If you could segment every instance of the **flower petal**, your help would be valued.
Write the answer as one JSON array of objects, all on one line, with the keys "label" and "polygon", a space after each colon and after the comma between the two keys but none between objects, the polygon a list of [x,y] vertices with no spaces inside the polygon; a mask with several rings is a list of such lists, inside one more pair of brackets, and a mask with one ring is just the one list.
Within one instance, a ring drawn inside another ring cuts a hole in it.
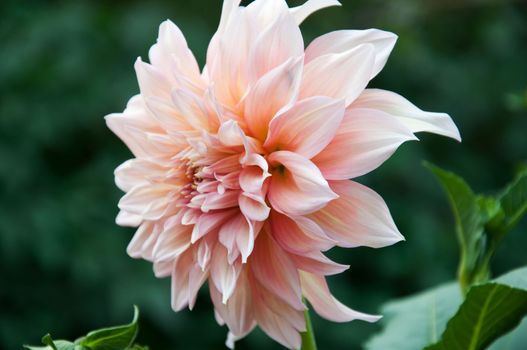
[{"label": "flower petal", "polygon": [[282,213],[293,215],[305,215],[320,209],[338,196],[331,189],[319,170],[312,162],[297,154],[287,151],[279,151],[271,154],[268,158],[270,164],[277,167],[270,179],[268,198],[272,208]]},{"label": "flower petal", "polygon": [[248,61],[249,73],[251,82],[255,82],[261,77],[274,68],[282,64],[292,57],[301,57],[304,53],[304,45],[302,35],[298,26],[288,12],[284,11],[257,37],[250,50]]},{"label": "flower petal", "polygon": [[303,63],[303,59],[301,58],[292,58],[269,72],[262,77],[258,81],[249,92],[245,100],[244,117],[248,127],[253,136],[263,141],[267,133],[269,123],[274,116],[282,109],[286,109],[290,104],[296,101]]},{"label": "flower petal", "polygon": [[214,285],[222,295],[222,303],[226,304],[231,295],[234,293],[236,285],[242,266],[239,260],[231,264],[228,261],[228,253],[226,248],[222,244],[217,244],[214,250],[212,257],[210,273]]},{"label": "flower petal", "polygon": [[336,0],[308,0],[303,4],[299,6],[290,9],[290,11],[298,25],[302,23],[305,19],[313,13],[327,7],[336,6],[341,6],[340,2]]},{"label": "flower petal", "polygon": [[269,289],[276,297],[280,298],[289,305],[297,310],[303,310],[304,306],[301,299],[301,294],[298,273],[294,265],[288,256],[276,242],[268,232],[264,231],[258,236],[255,244],[255,248],[251,256],[250,267],[258,281]]},{"label": "flower petal", "polygon": [[325,279],[323,276],[318,276],[304,271],[300,271],[302,286],[302,290],[303,294],[319,315],[329,320],[336,322],[348,322],[357,319],[363,320],[369,322],[375,322],[382,317],[381,316],[371,315],[358,312],[349,308],[337,300],[330,292]]},{"label": "flower petal", "polygon": [[374,248],[378,248],[391,245],[404,239],[398,230],[383,199],[375,192],[367,187],[353,181],[345,180],[341,181],[330,181],[331,187],[340,197],[322,209],[310,215],[311,219],[315,221],[328,235],[337,241],[339,246],[350,247],[366,246]]},{"label": "flower petal", "polygon": [[375,169],[391,156],[400,145],[406,141],[417,139],[410,130],[396,119],[386,113],[376,110],[360,108],[347,109],[342,123],[335,137],[327,147],[312,160],[321,171],[327,180],[342,180],[361,176]]},{"label": "flower petal", "polygon": [[391,115],[413,132],[428,132],[446,136],[461,142],[459,131],[449,115],[444,113],[424,112],[402,96],[393,92],[379,89],[366,89],[357,99],[353,104],[351,108],[368,108],[382,111]]},{"label": "flower petal", "polygon": [[345,265],[339,264],[331,260],[319,251],[310,251],[312,252],[303,253],[298,255],[296,254],[290,254],[290,257],[296,265],[298,269],[318,275],[332,275],[340,273],[348,269],[350,265]]},{"label": "flower petal", "polygon": [[377,75],[383,68],[397,40],[397,35],[390,32],[374,29],[368,29],[366,30],[344,30],[334,31],[321,36],[313,40],[307,48],[305,52],[306,62],[310,62],[320,56],[332,53],[342,53],[363,44],[372,44],[374,47],[375,64],[370,79]]},{"label": "flower petal", "polygon": [[256,221],[262,221],[266,220],[269,215],[270,209],[267,205],[263,197],[252,193],[242,192],[238,199],[239,207],[242,212],[248,219]]},{"label": "flower petal", "polygon": [[277,116],[271,121],[267,138],[264,147],[270,150],[274,150],[279,149],[292,151],[310,159],[324,149],[334,137],[344,115],[344,101],[321,96],[316,96],[299,102],[294,107],[283,113]]},{"label": "flower petal", "polygon": [[312,235],[310,231],[304,231],[293,219],[286,216],[275,211],[272,211],[270,218],[271,233],[278,244],[286,251],[296,254],[302,254],[317,250],[327,250],[333,243],[316,236]]},{"label": "flower petal", "polygon": [[375,60],[374,47],[372,44],[363,44],[342,53],[332,53],[320,56],[314,59],[305,65],[300,91],[300,99],[319,95],[332,97],[338,99],[345,99],[346,106],[355,100],[364,89],[371,78]]}]

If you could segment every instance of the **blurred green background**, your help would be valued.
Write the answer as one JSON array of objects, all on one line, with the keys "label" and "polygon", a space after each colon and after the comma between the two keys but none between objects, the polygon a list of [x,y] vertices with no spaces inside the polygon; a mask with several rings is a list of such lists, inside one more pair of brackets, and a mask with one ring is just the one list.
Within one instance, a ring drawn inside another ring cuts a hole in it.
[{"label": "blurred green background", "polygon": [[[132,303],[140,306],[142,313],[139,341],[153,349],[222,349],[227,330],[216,325],[206,289],[202,290],[195,311],[175,313],[170,310],[170,281],[155,279],[149,263],[129,258],[124,251],[134,231],[114,225],[120,193],[113,183],[113,169],[131,156],[125,146],[105,127],[103,115],[123,110],[128,98],[138,91],[133,65],[136,56],[146,58],[149,47],[155,42],[159,23],[169,17],[180,27],[202,65],[207,44],[218,23],[221,1],[72,1],[2,0],[0,6],[0,349],[19,349],[22,343],[38,344],[42,335],[50,331],[54,337],[73,339],[94,328],[128,322],[132,316]],[[500,1],[343,0],[343,8],[331,8],[313,15],[301,26],[307,43],[316,36],[335,29],[376,27],[397,33],[400,38],[384,71],[369,85],[399,92],[424,109],[449,112],[462,132],[463,144],[434,135],[420,134],[421,142],[405,144],[385,165],[359,180],[375,189],[385,198],[406,241],[382,250],[363,248],[330,252],[337,261],[352,265],[348,272],[329,279],[335,295],[348,305],[364,312],[378,312],[381,303],[454,278],[458,253],[453,230],[453,220],[445,198],[434,178],[420,164],[425,159],[461,174],[477,191],[496,190],[510,180],[519,164],[527,158],[527,7],[524,2]],[[358,322],[336,324],[314,317],[319,349],[357,349],[380,326]],[[493,267],[496,274],[527,263],[527,220],[506,238]],[[237,344],[237,349],[280,349],[258,329]]]}]

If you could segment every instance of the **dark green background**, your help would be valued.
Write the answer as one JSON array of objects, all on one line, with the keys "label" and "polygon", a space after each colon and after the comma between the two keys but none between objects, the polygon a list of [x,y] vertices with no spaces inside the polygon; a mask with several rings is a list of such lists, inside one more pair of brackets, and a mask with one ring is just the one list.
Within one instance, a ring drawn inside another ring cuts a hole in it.
[{"label": "dark green background", "polygon": [[[149,263],[130,259],[124,251],[133,231],[113,224],[121,194],[113,183],[113,169],[131,156],[126,147],[105,127],[103,115],[123,110],[128,98],[138,91],[133,65],[136,56],[147,57],[148,48],[155,42],[159,23],[168,17],[180,26],[201,64],[220,15],[220,1],[41,1],[5,0],[0,3],[0,345],[1,349],[18,349],[22,343],[38,344],[41,336],[50,331],[54,337],[72,339],[93,328],[130,321],[134,302],[142,309],[140,341],[154,349],[221,349],[227,330],[216,325],[206,289],[202,290],[195,311],[171,312],[169,280],[156,280]],[[375,27],[395,32],[400,37],[386,68],[370,85],[399,92],[424,109],[448,112],[460,128],[463,144],[434,135],[420,134],[421,142],[405,144],[384,166],[359,180],[371,186],[385,198],[406,241],[381,251],[366,248],[331,251],[337,261],[352,265],[350,270],[329,280],[335,295],[347,304],[361,311],[377,312],[383,302],[454,278],[458,254],[453,231],[453,220],[446,201],[433,177],[420,164],[425,159],[463,175],[477,191],[496,190],[512,177],[518,165],[527,158],[527,9],[524,2],[497,1],[343,0],[343,7],[328,9],[309,18],[302,27],[307,42],[316,36],[335,29]],[[320,349],[357,349],[380,326],[358,322],[337,325],[315,317],[314,322]],[[493,266],[496,274],[527,263],[527,224],[525,220],[505,241]],[[237,349],[280,349],[258,329],[238,344]]]}]

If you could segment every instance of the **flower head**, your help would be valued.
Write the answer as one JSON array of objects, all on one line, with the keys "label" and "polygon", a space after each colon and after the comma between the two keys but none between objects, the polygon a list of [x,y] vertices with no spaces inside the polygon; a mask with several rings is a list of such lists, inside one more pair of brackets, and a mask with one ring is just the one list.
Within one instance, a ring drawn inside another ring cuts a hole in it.
[{"label": "flower head", "polygon": [[135,65],[141,93],[131,98],[124,112],[106,116],[108,127],[127,144],[134,156],[115,170],[116,183],[126,194],[119,203],[118,225],[139,227],[128,248],[130,256],[152,261],[156,277],[172,277],[172,306],[174,310],[194,306],[198,290],[207,281],[218,322],[229,327],[228,345],[247,334],[257,325],[270,336],[288,348],[300,348],[300,333],[305,330],[303,296],[321,317],[340,322],[358,319],[374,322],[378,317],[357,312],[343,305],[332,296],[324,277],[341,272],[347,268],[328,259],[321,253],[335,246],[352,247],[384,247],[402,239],[382,198],[369,188],[348,180],[378,168],[404,141],[415,140],[414,132],[426,131],[459,139],[459,133],[448,115],[422,111],[394,92],[364,88],[383,67],[396,41],[394,34],[374,29],[335,31],[317,38],[305,50],[299,24],[311,13],[321,8],[339,4],[333,0],[309,0],[304,5],[289,9],[284,0],[257,0],[246,7],[239,7],[239,0],[225,0],[219,27],[208,48],[206,65],[201,71],[180,30],[169,20],[161,24],[158,40],[149,51],[150,64],[138,59]]}]

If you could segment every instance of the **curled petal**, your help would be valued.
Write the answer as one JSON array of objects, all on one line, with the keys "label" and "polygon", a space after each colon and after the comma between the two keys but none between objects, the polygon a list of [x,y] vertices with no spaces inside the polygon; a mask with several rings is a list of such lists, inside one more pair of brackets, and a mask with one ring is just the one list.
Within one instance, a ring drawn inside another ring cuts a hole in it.
[{"label": "curled petal", "polygon": [[268,197],[272,207],[277,211],[295,216],[298,215],[305,215],[320,209],[338,196],[331,189],[319,170],[312,162],[297,154],[287,151],[279,151],[273,153],[268,157],[268,161],[277,168],[273,173],[270,183]]},{"label": "curled petal", "polygon": [[262,196],[251,193],[241,192],[238,201],[239,207],[242,212],[248,219],[256,221],[263,221],[267,219],[269,215],[270,209]]},{"label": "curled petal", "polygon": [[371,109],[354,108],[347,110],[342,123],[335,137],[327,147],[312,160],[321,171],[327,180],[342,180],[361,176],[375,169],[391,156],[400,145],[406,141],[417,139],[410,130],[396,119],[386,113]]},{"label": "curled petal", "polygon": [[302,290],[303,294],[319,315],[329,320],[336,322],[348,322],[357,319],[363,320],[369,322],[375,322],[382,317],[381,316],[371,315],[358,312],[349,308],[337,300],[330,292],[324,277],[315,275],[311,273],[300,271],[302,286]]},{"label": "curled petal", "polygon": [[244,215],[238,214],[221,226],[219,233],[219,240],[227,249],[229,263],[232,263],[238,256],[241,252],[242,257],[242,261],[244,264],[254,248],[254,228]]},{"label": "curled petal", "polygon": [[428,132],[437,134],[452,138],[461,142],[459,131],[449,115],[444,113],[436,113],[423,111],[399,94],[389,91],[378,89],[366,89],[353,104],[353,108],[367,108],[382,111],[394,117],[400,122],[413,132]]},{"label": "curled petal", "polygon": [[290,254],[290,257],[299,270],[309,272],[318,275],[332,275],[340,273],[348,269],[350,265],[343,265],[335,262],[326,257],[325,255],[318,251],[313,251],[296,255],[298,254]]},{"label": "curled petal", "polygon": [[356,182],[345,180],[341,181],[330,181],[331,187],[340,197],[322,209],[310,215],[311,219],[317,223],[328,235],[337,241],[340,246],[349,247],[365,246],[378,248],[391,245],[404,239],[398,230],[383,199],[374,191]]},{"label": "curled petal", "polygon": [[294,107],[283,113],[277,116],[271,121],[268,134],[267,139],[264,145],[268,150],[288,150],[299,154],[309,159],[316,155],[326,147],[335,135],[344,115],[344,102],[341,100],[336,100],[328,97],[316,96],[299,102]]},{"label": "curled petal", "polygon": [[290,9],[291,14],[292,14],[297,24],[301,24],[305,19],[313,13],[327,7],[336,6],[341,6],[340,2],[336,0],[308,0],[303,4],[299,6]]},{"label": "curled petal", "polygon": [[342,53],[364,44],[369,44],[373,45],[374,51],[374,58],[375,62],[370,79],[378,74],[384,66],[397,40],[397,35],[390,32],[374,29],[368,29],[366,30],[343,30],[331,32],[314,39],[306,49],[305,56],[306,62],[310,62],[320,56],[332,53]]}]

